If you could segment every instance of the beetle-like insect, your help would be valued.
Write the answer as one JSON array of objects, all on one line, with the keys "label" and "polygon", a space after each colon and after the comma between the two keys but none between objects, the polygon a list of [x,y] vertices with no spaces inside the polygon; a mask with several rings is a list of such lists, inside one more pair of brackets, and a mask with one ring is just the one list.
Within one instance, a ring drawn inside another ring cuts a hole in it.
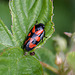
[{"label": "beetle-like insect", "polygon": [[[35,48],[42,39],[43,42],[43,38],[45,35],[45,29],[44,31],[45,25],[41,23],[34,25],[34,27],[32,28],[27,36],[26,40],[25,40],[23,45],[23,49],[27,49],[25,50],[29,51]],[[36,54],[34,53],[29,53],[32,54]]]}]

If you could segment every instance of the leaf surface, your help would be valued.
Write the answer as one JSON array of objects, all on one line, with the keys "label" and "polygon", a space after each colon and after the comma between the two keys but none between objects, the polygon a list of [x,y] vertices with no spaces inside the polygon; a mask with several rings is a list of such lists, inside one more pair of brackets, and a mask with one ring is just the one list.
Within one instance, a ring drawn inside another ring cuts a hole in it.
[{"label": "leaf surface", "polygon": [[0,21],[0,43],[4,45],[9,47],[10,46],[14,46],[13,38],[11,33],[1,20]]},{"label": "leaf surface", "polygon": [[55,55],[49,50],[45,48],[37,48],[39,49],[35,49],[37,50],[35,51],[37,56],[40,60],[41,61],[50,65],[56,68],[57,67],[54,62],[55,62]]},{"label": "leaf surface", "polygon": [[12,29],[13,35],[16,40],[18,46],[22,46],[23,42],[24,41],[26,36],[27,36],[29,32],[33,27],[36,23],[37,20],[39,22],[37,23],[41,23],[45,24],[45,27],[46,35],[48,38],[45,38],[44,41],[45,43],[45,39],[46,40],[50,37],[54,31],[52,20],[52,18],[51,18],[53,13],[52,12],[52,4],[51,0],[11,0],[13,1],[9,1],[11,2],[9,3],[12,16],[12,22],[13,26]]},{"label": "leaf surface", "polygon": [[[41,61],[53,67],[58,69],[58,68],[55,64],[55,55],[49,50],[43,47],[44,48],[40,48],[36,49],[35,53],[36,51],[36,55],[35,56]],[[53,75],[57,75],[51,71],[46,69],[45,67],[44,70],[44,71],[48,72],[46,73]]]},{"label": "leaf surface", "polygon": [[38,60],[31,56],[30,55],[24,56],[23,53],[22,49],[18,48],[10,48],[6,49],[3,53],[3,54],[0,55],[0,74],[3,75],[42,75],[43,73],[42,67],[39,62]]}]

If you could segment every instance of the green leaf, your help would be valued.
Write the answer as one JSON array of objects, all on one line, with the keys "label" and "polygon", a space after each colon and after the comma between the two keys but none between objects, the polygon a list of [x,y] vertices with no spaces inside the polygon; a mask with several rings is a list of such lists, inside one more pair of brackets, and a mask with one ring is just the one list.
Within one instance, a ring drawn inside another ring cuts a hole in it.
[{"label": "green leaf", "polygon": [[3,52],[5,51],[5,49],[9,48],[4,45],[0,44],[0,56],[2,53]]},{"label": "green leaf", "polygon": [[12,39],[12,34],[11,33],[1,20],[0,21],[0,43],[6,46],[14,46],[13,37]]},{"label": "green leaf", "polygon": [[31,29],[34,25],[34,23],[35,25],[37,20],[39,22],[37,23],[41,23],[45,24],[45,27],[46,35],[48,38],[45,38],[43,43],[41,45],[50,37],[54,31],[52,20],[52,18],[51,18],[53,13],[52,12],[53,7],[52,9],[52,4],[51,0],[13,0],[9,2],[9,4],[12,16],[12,24],[13,22],[12,26],[13,25],[12,29],[13,35],[16,40],[17,44],[17,46],[21,46],[22,45],[24,40],[25,40],[25,36],[27,36],[27,35]]},{"label": "green leaf", "polygon": [[11,30],[11,26],[9,25],[12,25],[11,19],[11,15],[9,9],[8,3],[7,2],[2,0],[3,1],[0,0],[0,18],[8,28],[10,30]]},{"label": "green leaf", "polygon": [[75,52],[71,52],[69,53],[68,53],[67,57],[67,61],[68,63],[75,72]]},{"label": "green leaf", "polygon": [[[35,56],[41,61],[53,67],[58,69],[58,68],[55,64],[55,55],[49,50],[43,47],[44,48],[39,48],[35,50],[36,54]],[[46,69],[45,67],[44,70],[44,71],[48,73],[50,75],[50,74],[53,75],[57,75],[51,71]]]},{"label": "green leaf", "polygon": [[[57,68],[57,66],[55,64],[55,55],[49,50],[43,47],[44,48],[40,48],[36,49],[35,53],[36,51],[36,55],[35,56],[41,61],[45,63],[50,65],[51,66],[55,68]],[[46,69],[45,67],[44,70],[44,71],[48,73],[50,75],[50,74],[53,75],[57,75],[51,71]]]},{"label": "green leaf", "polygon": [[18,48],[11,48],[7,49],[4,51],[2,55],[0,55],[0,75],[42,75],[43,73],[42,67],[39,62],[38,60],[33,57],[29,55],[25,56],[23,56],[23,52],[22,49]]},{"label": "green leaf", "polygon": [[49,38],[43,46],[44,47],[49,50],[51,50],[51,52],[55,54],[56,53],[54,45],[54,41],[52,40],[53,36],[50,38]]},{"label": "green leaf", "polygon": [[36,57],[40,59],[40,61],[41,61],[50,65],[56,68],[58,67],[55,65],[55,55],[49,50],[43,47],[44,48],[40,48],[36,49],[35,53],[36,51]]}]

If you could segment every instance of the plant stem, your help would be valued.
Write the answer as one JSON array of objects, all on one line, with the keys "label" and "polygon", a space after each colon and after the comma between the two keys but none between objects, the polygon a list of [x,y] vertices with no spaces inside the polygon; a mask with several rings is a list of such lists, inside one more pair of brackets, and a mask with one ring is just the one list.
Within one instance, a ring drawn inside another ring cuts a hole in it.
[{"label": "plant stem", "polygon": [[57,74],[59,74],[59,71],[55,68],[45,63],[40,61],[40,64],[43,64],[41,65],[48,69],[56,73]]}]

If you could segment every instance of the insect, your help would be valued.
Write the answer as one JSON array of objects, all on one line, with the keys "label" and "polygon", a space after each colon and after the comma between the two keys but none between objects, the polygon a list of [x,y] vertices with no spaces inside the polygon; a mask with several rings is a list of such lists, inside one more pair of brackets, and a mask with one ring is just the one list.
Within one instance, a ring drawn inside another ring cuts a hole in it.
[{"label": "insect", "polygon": [[[27,36],[27,37],[24,42],[23,47],[23,49],[27,49],[25,50],[29,51],[33,49],[38,45],[41,40],[43,41],[43,37],[45,37],[45,29],[44,31],[45,25],[41,23],[38,24],[35,24],[33,28],[32,28]],[[34,52],[32,53],[29,54],[31,55],[36,54]]]}]

